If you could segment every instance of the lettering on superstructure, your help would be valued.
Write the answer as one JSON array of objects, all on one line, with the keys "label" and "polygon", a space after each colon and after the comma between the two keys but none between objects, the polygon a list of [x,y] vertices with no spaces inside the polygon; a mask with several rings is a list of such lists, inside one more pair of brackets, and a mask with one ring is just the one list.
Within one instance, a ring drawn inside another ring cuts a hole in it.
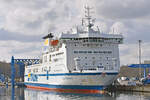
[{"label": "lettering on superstructure", "polygon": [[52,58],[53,57],[57,56],[62,55],[65,53],[63,52],[57,52],[59,53],[51,54]]},{"label": "lettering on superstructure", "polygon": [[92,54],[98,54],[96,53],[103,54],[111,54],[113,52],[111,51],[83,51],[79,50],[81,51],[77,50],[79,51],[74,51],[75,54],[80,53],[82,53],[87,54],[85,53]]}]

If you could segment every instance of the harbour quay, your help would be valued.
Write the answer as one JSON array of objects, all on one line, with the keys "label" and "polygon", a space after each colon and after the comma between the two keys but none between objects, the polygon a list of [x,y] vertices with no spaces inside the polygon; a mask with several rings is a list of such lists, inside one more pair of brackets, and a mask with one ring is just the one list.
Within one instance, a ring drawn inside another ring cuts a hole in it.
[{"label": "harbour quay", "polygon": [[[122,66],[120,70],[120,72],[118,76],[118,77],[113,84],[109,86],[106,90],[111,91],[125,91],[140,92],[150,92],[150,76],[149,71],[150,73],[150,67],[149,69],[150,64],[145,62],[144,60],[144,63],[140,64],[133,64],[126,66]],[[140,71],[139,69],[140,67]]]},{"label": "harbour quay", "polygon": [[150,84],[146,85],[137,85],[133,86],[121,85],[112,85],[110,86],[105,90],[110,91],[125,91],[138,92],[150,92]]}]

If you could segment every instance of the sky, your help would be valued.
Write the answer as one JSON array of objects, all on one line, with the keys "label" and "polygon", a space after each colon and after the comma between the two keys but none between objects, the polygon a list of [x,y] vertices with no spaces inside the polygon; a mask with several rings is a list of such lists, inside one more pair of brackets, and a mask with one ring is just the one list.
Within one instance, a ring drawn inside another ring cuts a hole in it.
[{"label": "sky", "polygon": [[55,36],[57,36],[63,32],[65,32],[76,25],[81,24],[81,20],[84,16],[84,5],[88,5],[93,8],[92,16],[97,19],[94,25],[99,26],[100,30],[106,33],[111,33],[113,29],[114,32],[123,34],[124,38],[124,43],[119,46],[120,50],[120,61],[121,65],[131,64],[134,63],[138,63],[138,40],[142,40],[142,61],[146,60],[150,60],[150,19],[150,0],[88,0],[30,0],[0,0],[0,61],[5,61],[10,62],[11,55],[16,57],[14,58],[35,58],[40,57],[41,53],[42,41],[43,43],[42,37],[50,32],[55,33]]}]

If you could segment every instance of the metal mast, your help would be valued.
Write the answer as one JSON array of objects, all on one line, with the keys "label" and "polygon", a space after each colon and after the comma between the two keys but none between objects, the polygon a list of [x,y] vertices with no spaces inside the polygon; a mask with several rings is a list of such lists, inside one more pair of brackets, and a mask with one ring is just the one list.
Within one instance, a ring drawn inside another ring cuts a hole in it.
[{"label": "metal mast", "polygon": [[90,10],[93,9],[88,6],[85,6],[85,19],[89,20],[88,21],[88,26],[87,24],[88,29],[88,33],[90,29],[93,25],[91,21],[91,18],[92,20],[90,13],[91,13]]},{"label": "metal mast", "polygon": [[142,76],[141,73],[142,75],[141,70],[141,44],[142,40],[138,40],[139,44],[139,71],[140,77]]}]

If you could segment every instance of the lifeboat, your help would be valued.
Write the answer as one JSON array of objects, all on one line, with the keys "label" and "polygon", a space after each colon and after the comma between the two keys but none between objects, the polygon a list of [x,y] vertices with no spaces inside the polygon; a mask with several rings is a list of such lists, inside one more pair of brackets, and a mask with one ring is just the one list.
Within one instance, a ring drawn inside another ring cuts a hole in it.
[{"label": "lifeboat", "polygon": [[58,40],[52,40],[51,43],[52,46],[57,46],[59,42]]}]

